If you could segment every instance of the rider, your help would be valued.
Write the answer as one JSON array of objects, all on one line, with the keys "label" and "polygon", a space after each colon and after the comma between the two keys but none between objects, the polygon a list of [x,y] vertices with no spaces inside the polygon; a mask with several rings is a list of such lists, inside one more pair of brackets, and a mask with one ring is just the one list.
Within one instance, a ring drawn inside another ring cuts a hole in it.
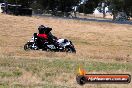
[{"label": "rider", "polygon": [[46,27],[42,25],[40,26],[39,26],[38,30],[39,32],[38,37],[40,37],[46,39],[50,42],[54,41],[52,40],[57,40],[57,37],[53,36],[51,32],[49,32],[53,29],[52,28]]},{"label": "rider", "polygon": [[45,31],[46,27],[42,25],[40,27],[39,25],[38,31],[39,29],[39,34],[37,36],[39,37],[47,40],[48,38],[48,36],[46,32]]},{"label": "rider", "polygon": [[56,42],[57,38],[58,37],[53,36],[51,32],[49,32],[53,29],[52,28],[46,27],[42,25],[41,26],[40,25],[38,29],[39,33],[37,36],[41,38],[42,38],[50,43],[54,44],[56,47],[59,47],[59,44]]}]

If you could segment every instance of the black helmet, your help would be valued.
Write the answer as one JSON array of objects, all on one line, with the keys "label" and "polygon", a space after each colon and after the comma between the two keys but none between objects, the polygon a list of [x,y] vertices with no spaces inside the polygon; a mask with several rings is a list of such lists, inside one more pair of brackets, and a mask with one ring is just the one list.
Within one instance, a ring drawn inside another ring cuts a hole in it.
[{"label": "black helmet", "polygon": [[51,28],[43,26],[45,25],[40,25],[38,29],[40,35],[41,34],[46,33],[47,34],[53,29]]},{"label": "black helmet", "polygon": [[45,33],[45,31],[46,27],[44,25],[40,25],[38,28],[39,34],[41,34]]},{"label": "black helmet", "polygon": [[44,25],[40,25],[38,28],[38,30],[40,30],[46,28]]}]

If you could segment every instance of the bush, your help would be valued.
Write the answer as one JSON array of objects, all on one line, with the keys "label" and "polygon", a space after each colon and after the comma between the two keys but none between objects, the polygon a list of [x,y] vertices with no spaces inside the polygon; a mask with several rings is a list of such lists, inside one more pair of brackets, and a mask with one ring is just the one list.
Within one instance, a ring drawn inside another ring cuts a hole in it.
[{"label": "bush", "polygon": [[80,5],[78,9],[80,13],[90,14],[93,13],[94,10],[96,6],[94,1],[92,0],[87,1],[85,4]]}]

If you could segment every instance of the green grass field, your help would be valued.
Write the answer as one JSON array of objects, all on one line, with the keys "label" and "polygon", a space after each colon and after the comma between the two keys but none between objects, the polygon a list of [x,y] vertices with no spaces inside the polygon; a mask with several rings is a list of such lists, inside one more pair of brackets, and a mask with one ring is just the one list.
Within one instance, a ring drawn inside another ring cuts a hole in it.
[{"label": "green grass field", "polygon": [[[65,58],[44,58],[36,59],[20,58],[10,57],[0,58],[0,65],[1,69],[0,76],[1,80],[0,81],[1,82],[0,87],[22,87],[36,87],[55,88],[53,87],[60,88],[65,88],[63,87],[74,88],[79,86],[76,84],[76,80],[75,78],[78,71],[79,64],[83,64],[83,68],[85,68],[88,73],[98,74],[99,73],[130,73],[132,70],[132,64],[130,63],[106,63],[88,60],[87,61],[83,60],[73,60]],[[99,88],[103,88],[103,86],[98,84]],[[88,84],[84,86],[86,87],[89,86]],[[94,84],[94,87],[98,87]],[[109,84],[108,88],[111,88]],[[93,86],[92,84],[89,85]],[[112,86],[113,88],[113,85]]]}]

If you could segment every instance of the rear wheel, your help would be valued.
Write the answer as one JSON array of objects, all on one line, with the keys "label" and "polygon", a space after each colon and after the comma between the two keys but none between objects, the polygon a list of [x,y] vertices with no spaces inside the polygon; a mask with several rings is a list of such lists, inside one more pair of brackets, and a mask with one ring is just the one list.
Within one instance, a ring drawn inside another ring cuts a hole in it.
[{"label": "rear wheel", "polygon": [[28,43],[27,42],[24,46],[24,50],[26,51],[30,50]]}]

